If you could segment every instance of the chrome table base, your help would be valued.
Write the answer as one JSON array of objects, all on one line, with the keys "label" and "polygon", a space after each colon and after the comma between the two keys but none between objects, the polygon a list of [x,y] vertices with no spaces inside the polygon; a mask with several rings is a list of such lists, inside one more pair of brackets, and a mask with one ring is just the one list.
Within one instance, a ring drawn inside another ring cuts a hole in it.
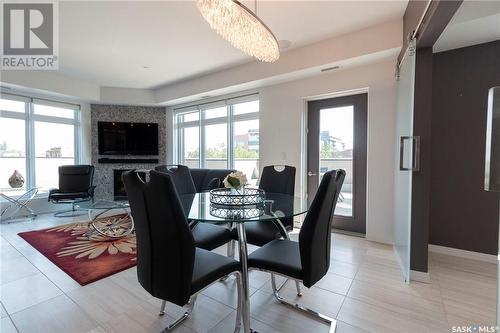
[{"label": "chrome table base", "polygon": [[[3,222],[12,221],[16,220],[29,218],[30,219],[35,219],[37,215],[34,212],[27,204],[34,198],[38,191],[37,187],[28,190],[23,194],[16,198],[8,196],[0,192],[0,196],[4,199],[10,203],[1,211],[0,216],[0,220]],[[23,208],[28,214],[20,216],[15,215]],[[3,218],[6,212],[12,210],[8,218]]]},{"label": "chrome table base", "polygon": [[248,257],[246,235],[244,223],[237,223],[237,227],[239,248],[240,264],[241,262],[242,290],[241,307],[243,326],[243,331],[246,333],[250,333],[250,315],[249,292],[249,286],[248,265],[247,261]]}]

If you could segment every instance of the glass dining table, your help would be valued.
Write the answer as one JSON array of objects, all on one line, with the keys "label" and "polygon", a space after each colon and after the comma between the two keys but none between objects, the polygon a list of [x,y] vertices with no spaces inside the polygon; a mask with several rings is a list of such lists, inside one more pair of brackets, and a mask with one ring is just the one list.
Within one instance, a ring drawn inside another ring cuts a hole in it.
[{"label": "glass dining table", "polygon": [[250,315],[249,292],[248,269],[247,258],[248,258],[246,234],[245,231],[245,223],[258,221],[264,223],[274,223],[284,238],[289,238],[288,234],[281,220],[291,218],[306,213],[308,208],[307,200],[289,195],[278,193],[264,193],[262,202],[258,204],[244,204],[222,205],[211,202],[210,197],[210,193],[206,192],[179,196],[188,220],[195,222],[228,225],[237,229],[239,249],[239,259],[241,263],[243,292],[242,293],[242,317],[244,332],[251,332],[250,325]]}]

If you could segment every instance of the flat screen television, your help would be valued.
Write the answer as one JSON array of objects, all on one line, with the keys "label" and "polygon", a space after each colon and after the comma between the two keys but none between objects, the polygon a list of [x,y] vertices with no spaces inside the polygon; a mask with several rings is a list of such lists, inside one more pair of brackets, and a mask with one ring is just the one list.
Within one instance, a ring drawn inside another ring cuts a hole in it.
[{"label": "flat screen television", "polygon": [[141,123],[119,122],[98,122],[98,150],[100,155],[158,155],[158,124],[154,123]]}]

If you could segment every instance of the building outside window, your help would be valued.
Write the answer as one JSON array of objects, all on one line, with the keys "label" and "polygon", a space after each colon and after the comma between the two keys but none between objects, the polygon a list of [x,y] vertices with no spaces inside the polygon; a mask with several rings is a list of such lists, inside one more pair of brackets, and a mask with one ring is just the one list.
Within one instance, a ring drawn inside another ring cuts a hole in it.
[{"label": "building outside window", "polygon": [[175,157],[176,163],[186,165],[193,168],[237,169],[245,173],[250,183],[255,185],[259,177],[259,102],[257,94],[239,98],[224,100],[218,102],[175,109],[174,114],[175,138]]},{"label": "building outside window", "polygon": [[8,94],[2,94],[0,100],[0,191],[15,191],[9,187],[8,179],[16,169],[25,178],[23,189],[37,187],[40,193],[46,192],[51,188],[58,188],[58,166],[63,165],[70,165],[80,163],[80,105],[63,103],[47,100]]}]

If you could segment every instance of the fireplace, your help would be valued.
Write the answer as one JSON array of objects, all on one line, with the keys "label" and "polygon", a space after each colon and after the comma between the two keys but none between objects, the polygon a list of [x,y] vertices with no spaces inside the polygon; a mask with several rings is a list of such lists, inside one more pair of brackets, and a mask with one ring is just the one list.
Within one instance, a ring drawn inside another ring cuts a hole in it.
[{"label": "fireplace", "polygon": [[[120,200],[127,199],[127,195],[124,184],[122,178],[122,174],[127,171],[129,171],[132,169],[114,169],[113,172],[113,193],[115,200]],[[146,180],[146,173],[144,172],[138,172],[140,178],[144,181]]]}]

